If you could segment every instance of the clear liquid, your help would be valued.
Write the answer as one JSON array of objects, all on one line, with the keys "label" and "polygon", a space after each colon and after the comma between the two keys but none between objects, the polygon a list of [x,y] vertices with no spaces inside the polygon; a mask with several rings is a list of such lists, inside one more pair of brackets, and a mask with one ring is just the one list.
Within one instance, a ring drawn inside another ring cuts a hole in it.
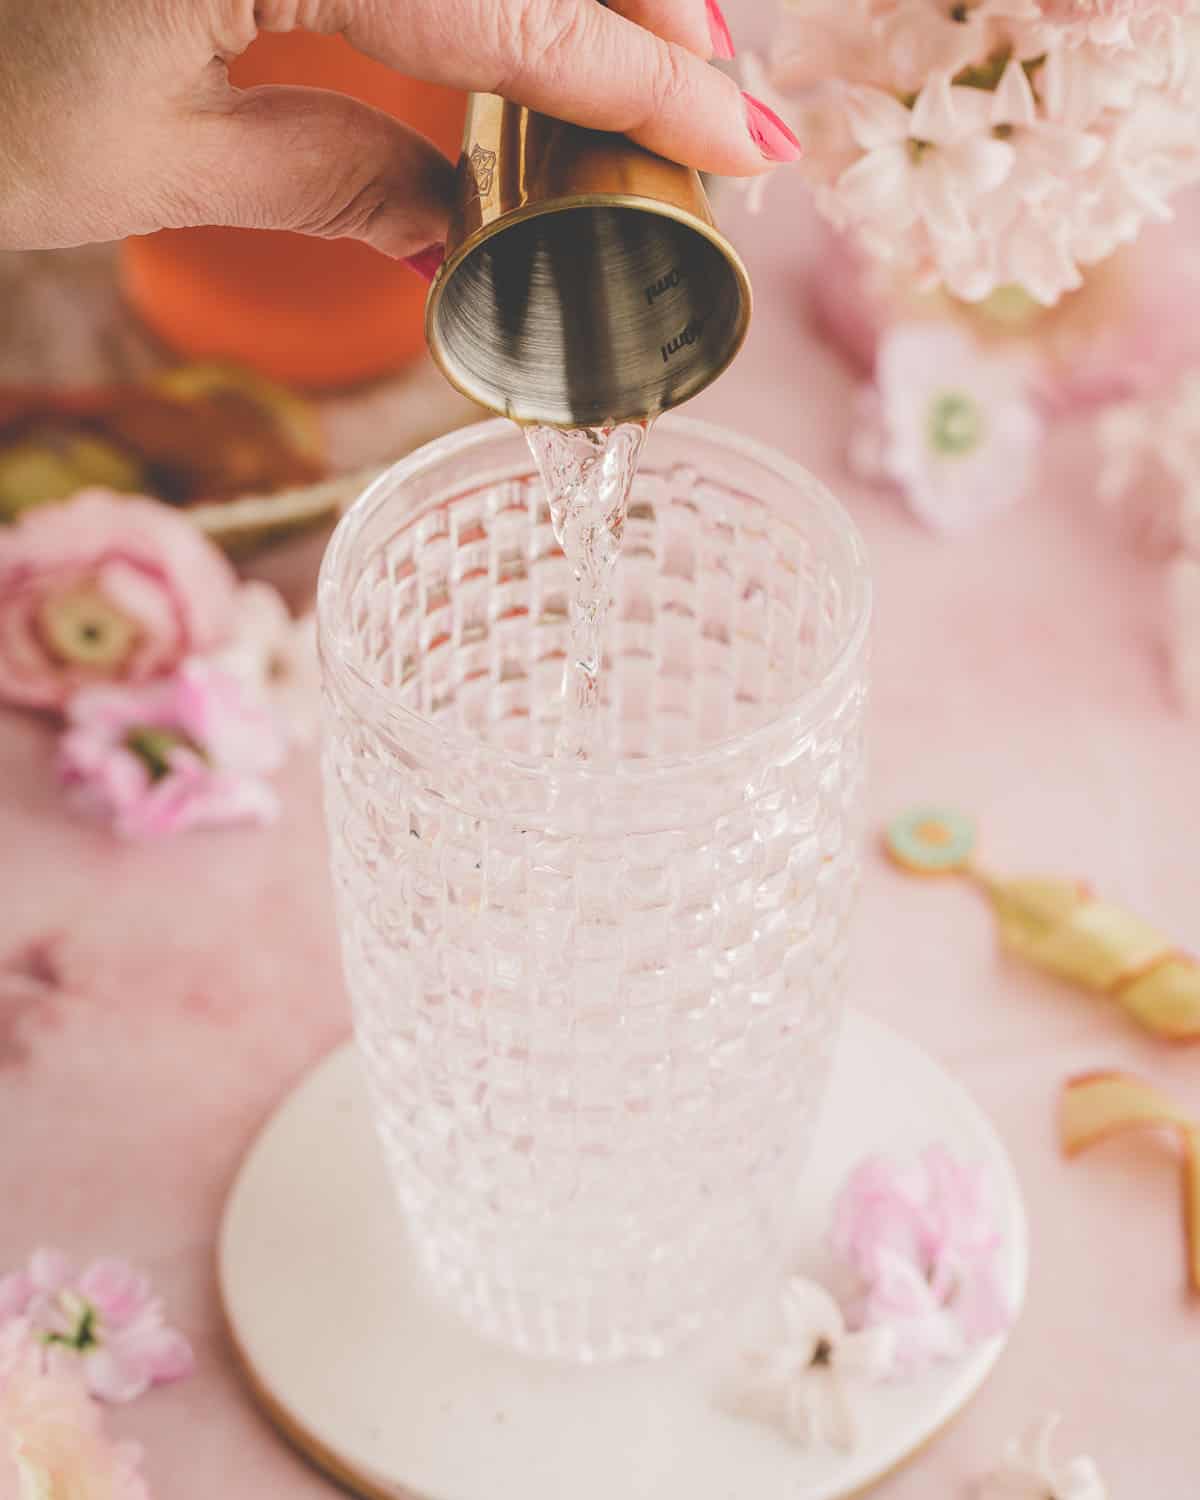
[{"label": "clear liquid", "polygon": [[536,425],[526,429],[527,442],[547,490],[553,530],[570,568],[569,641],[562,685],[562,716],[556,743],[557,756],[592,761],[603,754],[599,731],[604,630],[612,595],[613,574],[620,551],[631,490],[651,423],[624,423],[611,429],[587,428],[568,430]]}]

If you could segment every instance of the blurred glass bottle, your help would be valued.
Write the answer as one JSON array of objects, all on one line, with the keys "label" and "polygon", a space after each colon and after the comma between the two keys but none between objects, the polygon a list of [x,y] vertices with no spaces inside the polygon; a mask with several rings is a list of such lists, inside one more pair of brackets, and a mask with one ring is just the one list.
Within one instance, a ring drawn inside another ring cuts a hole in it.
[{"label": "blurred glass bottle", "polygon": [[[126,298],[151,330],[184,358],[231,359],[291,385],[317,389],[349,385],[398,370],[422,352],[426,284],[408,268],[353,240],[325,241],[288,233],[220,228],[173,230],[127,240],[122,252],[122,280]],[[297,31],[281,35],[263,34],[230,68],[235,85],[302,84],[337,90],[377,107],[421,131],[454,160],[459,152],[466,97],[453,90],[412,80],[354,51],[344,39]]]}]

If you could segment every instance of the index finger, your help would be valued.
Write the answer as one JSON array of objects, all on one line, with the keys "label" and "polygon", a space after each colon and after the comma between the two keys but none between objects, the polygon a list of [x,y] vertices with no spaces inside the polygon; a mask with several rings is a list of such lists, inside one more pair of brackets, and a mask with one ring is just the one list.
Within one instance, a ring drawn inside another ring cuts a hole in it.
[{"label": "index finger", "polygon": [[524,34],[491,90],[528,107],[583,126],[626,133],[650,150],[699,169],[726,175],[756,175],[780,160],[797,159],[800,147],[770,142],[773,152],[764,147],[759,120],[734,81],[678,43],[666,40],[594,0],[526,0],[520,29]]}]

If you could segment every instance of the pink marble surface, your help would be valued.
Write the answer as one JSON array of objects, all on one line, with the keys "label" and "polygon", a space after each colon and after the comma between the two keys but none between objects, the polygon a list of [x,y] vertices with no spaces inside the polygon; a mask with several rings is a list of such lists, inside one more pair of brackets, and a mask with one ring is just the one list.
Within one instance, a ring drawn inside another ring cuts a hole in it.
[{"label": "pink marble surface", "polygon": [[[223,1196],[246,1145],[284,1091],[346,1031],[346,1009],[335,951],[314,762],[303,757],[284,776],[287,818],[275,831],[195,836],[165,849],[123,849],[67,818],[51,785],[48,730],[12,714],[0,723],[0,1268],[45,1241],[85,1254],[115,1250],[147,1265],[198,1349],[199,1373],[190,1383],[153,1393],[117,1421],[145,1443],[155,1495],[173,1500],[316,1500],[331,1488],[282,1445],[248,1402],[232,1366],[213,1291],[213,1239]],[[951,799],[978,813],[996,866],[1078,873],[1194,942],[1200,922],[1200,726],[1180,722],[1167,707],[1156,640],[1158,576],[1118,552],[1091,491],[1085,437],[1067,432],[1057,438],[1036,498],[959,543],[943,543],[916,528],[892,501],[847,486],[839,462],[849,417],[849,377],[806,331],[796,247],[806,223],[798,190],[782,188],[768,220],[749,223],[731,201],[723,216],[746,251],[760,300],[755,330],[737,367],[694,410],[776,445],[826,477],[847,498],[867,536],[878,582],[871,812],[877,821],[916,798]],[[1199,1056],[1147,1042],[1095,1005],[997,960],[988,915],[968,891],[907,881],[870,859],[853,989],[855,1003],[912,1036],[953,1070],[997,1123],[1023,1179],[1032,1221],[1032,1280],[1026,1313],[985,1392],[919,1460],[876,1490],[882,1500],[956,1496],[1013,1432],[1051,1408],[1067,1413],[1067,1442],[1094,1452],[1122,1500],[1191,1500],[1200,1490],[1200,1432],[1193,1409],[1200,1362],[1200,1312],[1184,1299],[1175,1166],[1164,1149],[1115,1145],[1068,1168],[1054,1151],[1053,1113],[1058,1084],[1070,1071],[1112,1065],[1140,1069],[1200,1107]],[[33,944],[49,982],[40,987],[18,977]]]}]

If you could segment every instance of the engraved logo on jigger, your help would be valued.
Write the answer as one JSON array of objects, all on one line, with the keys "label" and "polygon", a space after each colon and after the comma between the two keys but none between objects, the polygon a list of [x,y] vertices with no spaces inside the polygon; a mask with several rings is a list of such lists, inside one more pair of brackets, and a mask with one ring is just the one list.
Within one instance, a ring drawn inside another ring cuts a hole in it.
[{"label": "engraved logo on jigger", "polygon": [[472,171],[477,196],[484,197],[490,194],[493,185],[497,156],[495,152],[477,143],[473,147],[468,158]]}]

